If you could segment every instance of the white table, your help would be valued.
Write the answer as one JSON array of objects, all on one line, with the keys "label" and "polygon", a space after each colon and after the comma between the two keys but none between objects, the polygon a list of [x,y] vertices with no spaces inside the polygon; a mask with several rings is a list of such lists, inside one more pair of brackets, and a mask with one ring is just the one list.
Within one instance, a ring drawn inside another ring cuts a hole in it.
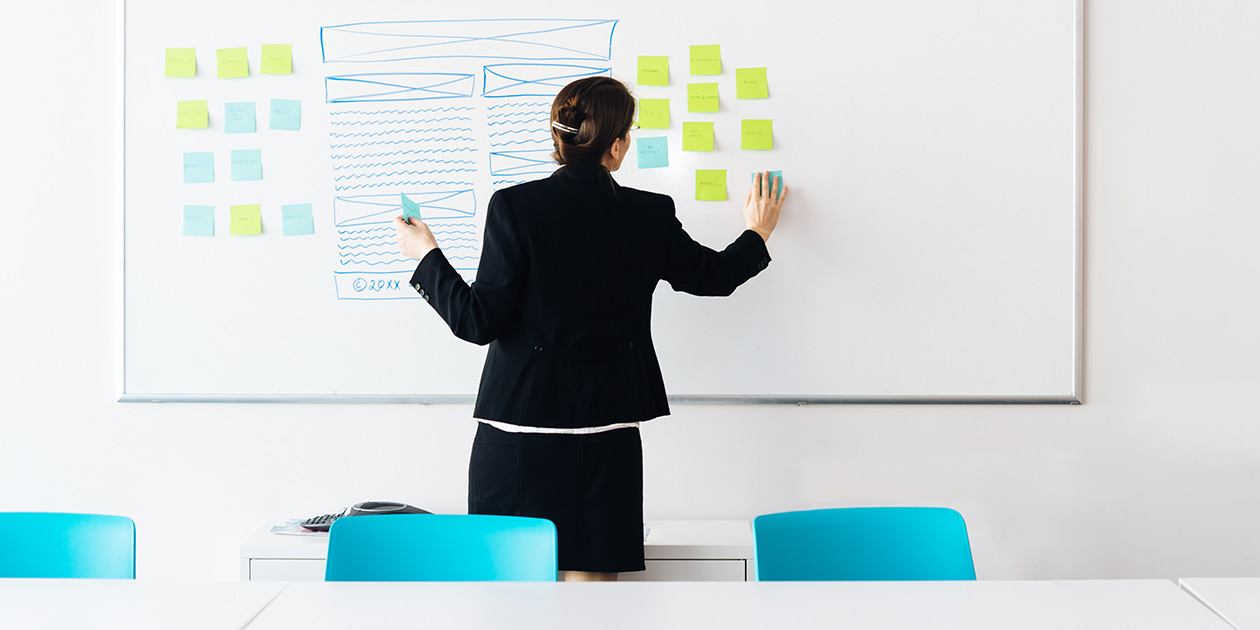
[{"label": "white table", "polygon": [[1180,580],[1181,588],[1196,598],[1230,624],[1239,630],[1260,629],[1260,578],[1184,578]]},{"label": "white table", "polygon": [[249,625],[249,630],[337,629],[375,624],[403,627],[482,629],[677,629],[716,628],[764,630],[770,628],[956,628],[969,630],[1135,628],[1146,630],[1228,630],[1228,625],[1170,581],[1158,580],[1042,582],[1021,581],[915,582],[706,583],[702,582],[573,583],[293,583]]},{"label": "white table", "polygon": [[171,582],[133,580],[40,579],[0,579],[0,627],[25,630],[171,630],[238,630],[243,628],[285,588],[285,583],[212,582],[208,581]]}]

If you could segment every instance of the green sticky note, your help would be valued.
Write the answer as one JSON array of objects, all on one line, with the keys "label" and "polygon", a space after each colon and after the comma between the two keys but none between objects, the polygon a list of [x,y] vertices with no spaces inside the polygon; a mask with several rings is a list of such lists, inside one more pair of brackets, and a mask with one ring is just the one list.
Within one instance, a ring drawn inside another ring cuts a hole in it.
[{"label": "green sticky note", "polygon": [[683,151],[714,151],[714,122],[683,122]]},{"label": "green sticky note", "polygon": [[[782,177],[782,171],[769,171],[769,178],[767,182],[769,186],[773,186],[775,176],[779,178],[779,185],[781,189],[784,184],[784,181]],[[757,173],[750,173],[750,185],[754,184]]]},{"label": "green sticky note", "polygon": [[755,150],[771,150],[773,146],[772,120],[767,119],[761,120],[743,119],[741,126],[741,148]]},{"label": "green sticky note", "polygon": [[247,52],[245,47],[217,49],[217,78],[221,79],[228,78],[240,78],[249,76],[249,70]]},{"label": "green sticky note", "polygon": [[255,103],[251,102],[225,103],[225,112],[224,123],[226,133],[252,133],[256,131],[256,114]]},{"label": "green sticky note", "polygon": [[260,205],[253,204],[251,205],[244,205],[230,206],[230,235],[257,235],[262,233],[262,227]]},{"label": "green sticky note", "polygon": [[722,201],[727,199],[726,192],[726,169],[696,169],[696,200],[709,201]]},{"label": "green sticky note", "polygon": [[276,130],[291,130],[296,131],[300,129],[301,115],[301,100],[272,99],[269,118],[269,129]]},{"label": "green sticky note", "polygon": [[667,137],[635,138],[637,153],[637,164],[640,169],[665,167],[669,166],[668,155],[668,144]]},{"label": "green sticky note", "polygon": [[692,83],[688,85],[688,112],[715,112],[719,111],[718,83]]},{"label": "green sticky note", "polygon": [[669,99],[639,99],[639,123],[641,128],[648,129],[668,129],[670,125]]},{"label": "green sticky note", "polygon": [[214,237],[214,206],[184,205],[183,236],[201,236]]},{"label": "green sticky note", "polygon": [[401,200],[404,211],[404,218],[410,219],[412,218],[421,219],[419,208],[418,204],[408,198],[405,193],[401,193]]},{"label": "green sticky note", "polygon": [[261,150],[231,150],[231,181],[253,181],[262,179],[262,173]]},{"label": "green sticky note", "polygon": [[179,101],[177,104],[177,128],[182,129],[203,129],[208,127],[208,108],[206,100],[192,100],[190,101]]},{"label": "green sticky note", "polygon": [[292,57],[290,44],[285,44],[281,45],[262,45],[262,49],[261,74],[291,74],[292,70]]},{"label": "green sticky note", "polygon": [[757,99],[768,98],[768,86],[766,72],[766,68],[742,68],[736,70],[737,99]]},{"label": "green sticky note", "polygon": [[691,45],[690,50],[690,75],[718,75],[722,73],[719,45]]},{"label": "green sticky note", "polygon": [[215,174],[213,152],[185,152],[183,166],[183,183],[213,183]]},{"label": "green sticky note", "polygon": [[191,77],[196,76],[196,63],[195,48],[167,48],[165,55],[165,66],[164,77],[170,78]]},{"label": "green sticky note", "polygon": [[664,86],[668,86],[668,56],[638,56],[638,68],[637,81],[639,85]]},{"label": "green sticky note", "polygon": [[283,236],[314,234],[313,212],[311,203],[291,204],[281,206]]}]

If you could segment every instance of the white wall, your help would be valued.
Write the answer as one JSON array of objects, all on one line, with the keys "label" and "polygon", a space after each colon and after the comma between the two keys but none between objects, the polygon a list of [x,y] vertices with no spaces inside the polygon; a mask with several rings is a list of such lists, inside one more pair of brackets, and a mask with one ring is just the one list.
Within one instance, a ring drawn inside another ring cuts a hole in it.
[{"label": "white wall", "polygon": [[[1260,575],[1260,423],[1257,418],[1260,371],[1260,74],[1260,4],[1250,0],[1150,1],[1094,0],[1087,7],[1086,403],[1080,407],[861,407],[688,406],[644,427],[648,518],[750,518],[759,513],[821,506],[913,504],[951,505],[967,516],[980,578],[1096,578]],[[371,498],[407,500],[440,511],[463,511],[468,444],[474,429],[469,407],[118,404],[114,401],[114,3],[97,0],[51,0],[3,10],[10,29],[0,46],[8,71],[0,107],[4,127],[0,171],[6,193],[0,244],[4,299],[0,318],[0,510],[98,511],[131,515],[138,524],[140,578],[237,578],[237,543],[261,524],[284,515],[309,515]]]}]

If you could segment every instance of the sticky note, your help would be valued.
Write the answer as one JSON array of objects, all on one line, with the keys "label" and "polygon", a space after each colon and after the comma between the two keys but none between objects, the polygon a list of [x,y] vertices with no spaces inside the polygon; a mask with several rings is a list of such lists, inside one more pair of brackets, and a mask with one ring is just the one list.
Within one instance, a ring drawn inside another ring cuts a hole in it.
[{"label": "sticky note", "polygon": [[261,74],[291,74],[292,70],[292,64],[291,45],[287,44],[279,45],[271,45],[263,44],[262,49]]},{"label": "sticky note", "polygon": [[638,56],[637,84],[641,85],[668,86],[668,56]]},{"label": "sticky note", "polygon": [[276,130],[291,130],[296,131],[300,129],[301,115],[301,100],[271,99],[271,105],[269,119],[269,129]]},{"label": "sticky note", "polygon": [[231,150],[231,181],[250,181],[262,179],[262,173],[261,150]]},{"label": "sticky note", "polygon": [[237,102],[235,103],[226,103],[224,121],[226,133],[254,133],[256,129],[256,113],[255,102]]},{"label": "sticky note", "polygon": [[[773,185],[775,176],[779,178],[779,183],[780,189],[786,184],[782,176],[782,171],[769,171],[769,179],[767,182],[767,190]],[[757,173],[750,173],[750,185],[755,184],[755,178]]]},{"label": "sticky note", "polygon": [[256,235],[262,233],[261,211],[258,204],[244,205],[230,206],[230,235]]},{"label": "sticky note", "polygon": [[745,119],[741,121],[741,149],[771,150],[773,145],[772,120],[766,119],[761,120]]},{"label": "sticky note", "polygon": [[401,196],[402,205],[404,210],[404,217],[409,219],[411,218],[420,219],[419,205],[407,198],[406,193],[402,193]]},{"label": "sticky note", "polygon": [[191,100],[177,102],[177,128],[182,129],[202,129],[208,127],[208,108],[206,100]]},{"label": "sticky note", "polygon": [[184,205],[183,236],[214,236],[214,206]]},{"label": "sticky note", "polygon": [[715,112],[719,111],[718,83],[692,83],[688,85],[688,112]]},{"label": "sticky note", "polygon": [[717,75],[722,73],[719,45],[691,45],[690,50],[690,75]]},{"label": "sticky note", "polygon": [[714,151],[714,122],[683,122],[683,151]]},{"label": "sticky note", "polygon": [[314,234],[314,228],[312,204],[308,203],[301,204],[290,204],[281,206],[283,236]]},{"label": "sticky note", "polygon": [[766,72],[766,68],[741,68],[736,70],[737,99],[757,99],[768,98],[768,86]]},{"label": "sticky note", "polygon": [[669,166],[668,155],[668,145],[666,137],[653,137],[649,138],[635,138],[638,160],[637,164],[640,169],[665,167]]},{"label": "sticky note", "polygon": [[184,157],[184,183],[214,183],[214,165],[213,152],[185,152]]},{"label": "sticky note", "polygon": [[240,46],[239,48],[217,49],[217,78],[221,79],[228,78],[240,78],[249,76],[249,69],[246,48]]},{"label": "sticky note", "polygon": [[668,129],[670,125],[669,99],[639,99],[639,123],[641,128],[648,129]]},{"label": "sticky note", "polygon": [[696,200],[709,201],[722,201],[727,199],[726,192],[726,169],[696,169]]},{"label": "sticky note", "polygon": [[191,77],[196,76],[196,63],[195,48],[167,48],[165,52],[165,64],[164,77],[170,78]]}]

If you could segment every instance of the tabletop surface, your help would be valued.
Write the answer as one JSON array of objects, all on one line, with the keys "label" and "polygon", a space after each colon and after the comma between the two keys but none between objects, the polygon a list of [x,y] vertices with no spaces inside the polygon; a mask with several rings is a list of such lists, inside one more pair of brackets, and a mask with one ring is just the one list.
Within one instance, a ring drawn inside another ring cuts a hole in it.
[{"label": "tabletop surface", "polygon": [[542,629],[598,627],[602,629],[693,628],[928,628],[1007,629],[1114,628],[1229,630],[1226,623],[1169,580],[1118,580],[1114,581],[1053,581],[726,583],[400,583],[293,583],[253,621],[248,630],[344,628],[368,623],[433,627]]},{"label": "tabletop surface", "polygon": [[1260,629],[1260,578],[1184,578],[1179,581],[1182,588],[1198,599],[1239,630],[1247,630]]},{"label": "tabletop surface", "polygon": [[287,586],[284,582],[172,581],[65,579],[7,579],[0,579],[0,627],[27,630],[168,630],[172,628],[183,630],[236,630],[244,627]]}]

